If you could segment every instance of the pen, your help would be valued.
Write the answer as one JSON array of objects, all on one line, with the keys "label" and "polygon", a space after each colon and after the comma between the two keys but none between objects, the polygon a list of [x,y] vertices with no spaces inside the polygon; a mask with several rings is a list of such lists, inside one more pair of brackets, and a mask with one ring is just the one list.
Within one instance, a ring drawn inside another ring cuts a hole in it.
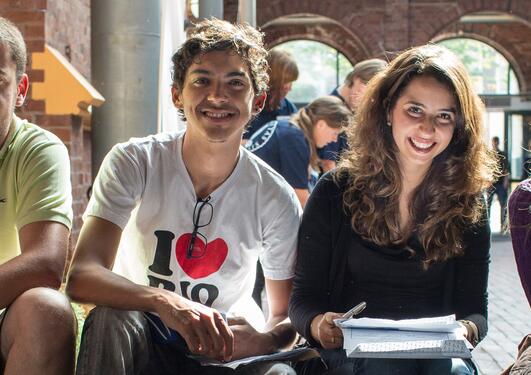
[{"label": "pen", "polygon": [[349,319],[356,315],[360,314],[366,307],[366,302],[362,302],[358,304],[351,309],[342,316],[342,319]]}]

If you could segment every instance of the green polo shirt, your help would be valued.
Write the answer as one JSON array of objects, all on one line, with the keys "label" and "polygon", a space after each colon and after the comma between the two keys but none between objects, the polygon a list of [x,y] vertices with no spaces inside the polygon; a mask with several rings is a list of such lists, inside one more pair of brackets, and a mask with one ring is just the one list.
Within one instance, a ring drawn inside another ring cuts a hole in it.
[{"label": "green polo shirt", "polygon": [[27,224],[40,221],[53,221],[61,223],[70,228],[72,221],[72,204],[69,159],[67,149],[60,139],[51,133],[14,115],[10,127],[7,138],[0,150],[0,265],[20,254],[18,231]]}]

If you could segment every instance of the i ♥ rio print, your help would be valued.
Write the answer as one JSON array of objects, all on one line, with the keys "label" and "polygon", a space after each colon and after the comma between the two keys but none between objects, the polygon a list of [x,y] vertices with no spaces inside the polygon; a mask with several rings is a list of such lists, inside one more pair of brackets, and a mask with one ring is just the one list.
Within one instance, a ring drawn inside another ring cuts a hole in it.
[{"label": "i \u2665 rio print", "polygon": [[[167,279],[174,274],[170,267],[172,252],[176,258],[179,265],[185,274],[191,278],[197,280],[208,276],[218,271],[225,261],[228,254],[228,247],[226,242],[222,238],[217,238],[205,244],[201,238],[196,237],[194,245],[194,252],[201,256],[187,257],[188,246],[191,237],[191,233],[184,233],[174,242],[175,234],[169,231],[162,230],[153,232],[157,239],[157,243],[153,263],[147,268],[152,272],[148,277],[150,286],[157,287],[162,287],[167,290],[176,291],[176,284]],[[218,288],[214,285],[204,283],[200,283],[193,285],[187,281],[180,281],[180,288],[181,295],[196,302],[211,306],[219,294]],[[207,299],[204,298],[206,291]]]}]

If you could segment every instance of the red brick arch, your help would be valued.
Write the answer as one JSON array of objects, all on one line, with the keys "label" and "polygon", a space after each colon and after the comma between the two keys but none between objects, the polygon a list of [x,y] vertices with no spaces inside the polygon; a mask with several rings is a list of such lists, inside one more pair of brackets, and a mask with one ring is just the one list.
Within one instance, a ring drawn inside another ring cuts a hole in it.
[{"label": "red brick arch", "polygon": [[505,13],[517,17],[522,23],[531,25],[531,2],[525,1],[488,0],[482,1],[458,0],[453,3],[449,2],[426,4],[427,2],[419,2],[419,4],[413,1],[410,8],[410,42],[411,46],[423,44],[439,33],[458,23],[461,17],[480,12],[496,12]]},{"label": "red brick arch", "polygon": [[322,25],[291,25],[288,27],[278,26],[271,24],[262,29],[265,33],[266,37],[265,39],[266,43],[270,48],[285,42],[295,40],[310,40],[323,43],[339,51],[354,65],[357,61],[366,59],[371,56],[368,50],[359,40],[356,36],[343,26],[336,22],[332,22]]},{"label": "red brick arch", "polygon": [[[275,28],[265,27],[267,42],[271,47],[287,40],[300,39],[316,40],[327,44],[339,50],[352,62],[371,57],[379,57],[399,51],[450,35],[466,34],[488,43],[501,52],[511,63],[519,80],[521,92],[531,91],[531,15],[531,0],[525,0],[357,0],[257,0],[257,26],[265,25],[279,17],[296,14],[313,14],[326,17],[336,22],[335,31],[330,26],[290,25]],[[459,22],[460,17],[483,11],[507,13],[518,18],[520,22],[501,24],[463,24]],[[225,0],[225,18],[232,20],[236,20],[238,0]]]},{"label": "red brick arch", "polygon": [[499,52],[508,60],[516,74],[520,88],[520,92],[524,93],[531,91],[531,40],[528,35],[531,35],[531,25],[527,22],[517,22],[501,24],[488,24],[484,23],[470,24],[464,24],[457,22],[453,22],[440,30],[429,39],[433,41],[437,41],[450,38],[463,37],[475,39],[483,42],[493,47]]},{"label": "red brick arch", "polygon": [[280,16],[284,16],[303,13],[310,14],[316,14],[336,20],[340,22],[344,18],[340,16],[342,14],[341,9],[344,5],[342,1],[319,1],[297,0],[257,0],[257,25],[264,25]]},{"label": "red brick arch", "polygon": [[531,3],[527,0],[485,0],[481,1],[459,0],[457,2],[458,6],[462,11],[461,16],[464,15],[484,11],[494,11],[507,13],[518,17],[531,23]]},{"label": "red brick arch", "polygon": [[488,45],[494,49],[502,55],[509,63],[515,74],[519,84],[520,91],[523,92],[527,91],[528,84],[525,79],[525,76],[522,71],[517,61],[510,52],[497,42],[482,35],[472,33],[456,32],[451,33],[447,33],[441,34],[432,39],[432,42],[438,42],[451,39],[460,39],[464,38],[469,39],[473,39],[484,43]]},{"label": "red brick arch", "polygon": [[[328,18],[337,26],[325,25],[307,25],[307,35],[302,35],[303,39],[318,40],[330,45],[344,53],[352,63],[367,58],[384,56],[385,51],[378,39],[378,34],[373,28],[361,31],[356,27],[366,21],[380,24],[385,20],[384,8],[379,4],[384,2],[378,0],[368,1],[359,0],[341,1],[270,0],[257,0],[257,22],[259,26],[266,25],[279,17],[300,14],[312,14]],[[283,26],[283,32],[276,34],[284,39],[289,38],[289,34],[301,36],[301,28],[297,25]],[[265,36],[271,45],[278,44],[273,37]],[[288,29],[297,29],[292,32]]]}]

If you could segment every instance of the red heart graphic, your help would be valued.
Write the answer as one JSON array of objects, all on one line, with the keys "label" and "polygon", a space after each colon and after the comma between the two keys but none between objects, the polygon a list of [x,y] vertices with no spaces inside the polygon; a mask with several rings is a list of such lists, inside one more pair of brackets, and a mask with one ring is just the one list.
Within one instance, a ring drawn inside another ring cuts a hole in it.
[{"label": "red heart graphic", "polygon": [[193,253],[194,257],[187,257],[188,244],[191,238],[191,233],[185,233],[179,237],[176,243],[175,252],[177,261],[185,273],[194,279],[206,277],[219,270],[226,258],[228,253],[228,247],[224,239],[218,238],[210,242],[205,246],[204,241],[199,237],[195,238]]}]

